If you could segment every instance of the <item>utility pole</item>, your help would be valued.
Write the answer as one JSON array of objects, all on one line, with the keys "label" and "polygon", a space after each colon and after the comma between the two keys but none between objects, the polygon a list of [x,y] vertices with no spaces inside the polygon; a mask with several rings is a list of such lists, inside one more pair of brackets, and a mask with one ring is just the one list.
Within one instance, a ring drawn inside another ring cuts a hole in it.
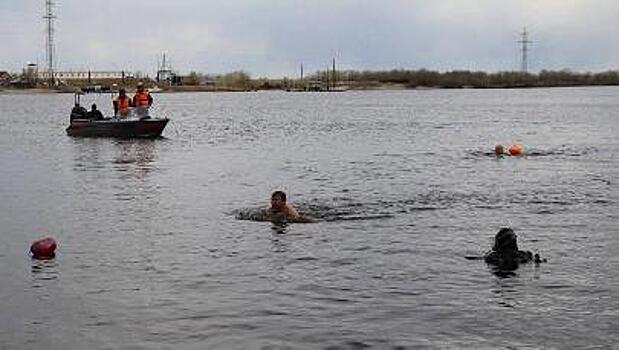
[{"label": "utility pole", "polygon": [[521,72],[524,73],[528,73],[528,44],[532,44],[532,41],[528,40],[528,33],[526,29],[526,27],[524,27],[522,32],[521,33],[521,39],[517,42],[522,45],[521,46],[521,55],[522,53],[521,62]]},{"label": "utility pole", "polygon": [[301,63],[300,68],[300,89],[305,90],[304,77],[304,70],[303,63]]},{"label": "utility pole", "polygon": [[329,69],[328,65],[324,73],[325,79],[325,83],[326,91],[329,91],[330,89],[330,84]]},{"label": "utility pole", "polygon": [[47,34],[46,41],[46,54],[48,66],[49,78],[50,86],[55,86],[54,67],[54,52],[55,48],[54,39],[54,21],[56,17],[53,12],[54,2],[53,0],[45,0],[46,9],[46,13],[43,19],[47,20],[46,30]]},{"label": "utility pole", "polygon": [[332,64],[332,80],[333,88],[335,91],[336,85],[336,68],[335,57],[333,57]]}]

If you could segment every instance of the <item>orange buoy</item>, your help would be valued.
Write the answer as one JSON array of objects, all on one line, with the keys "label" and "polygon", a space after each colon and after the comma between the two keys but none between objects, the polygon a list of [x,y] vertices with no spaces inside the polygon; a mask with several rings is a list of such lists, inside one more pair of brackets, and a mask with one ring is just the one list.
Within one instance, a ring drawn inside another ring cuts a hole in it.
[{"label": "orange buoy", "polygon": [[30,252],[32,253],[32,257],[36,259],[50,259],[55,257],[55,251],[57,247],[57,243],[55,239],[51,237],[46,237],[33,242],[30,248]]},{"label": "orange buoy", "polygon": [[524,154],[523,153],[523,147],[520,145],[511,145],[508,149],[508,153],[513,156],[520,155]]}]

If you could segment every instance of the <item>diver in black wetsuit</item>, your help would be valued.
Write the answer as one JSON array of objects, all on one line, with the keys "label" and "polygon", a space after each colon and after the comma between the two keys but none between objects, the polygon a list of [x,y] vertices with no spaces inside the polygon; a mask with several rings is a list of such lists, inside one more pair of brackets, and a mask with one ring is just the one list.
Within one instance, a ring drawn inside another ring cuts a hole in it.
[{"label": "diver in black wetsuit", "polygon": [[495,235],[495,242],[491,252],[485,255],[484,259],[486,263],[493,265],[502,270],[514,270],[518,268],[519,264],[523,263],[527,263],[532,261],[536,263],[546,262],[546,260],[540,258],[539,254],[533,254],[529,251],[523,251],[518,249],[517,241],[517,237],[514,231],[510,228],[503,228]]}]

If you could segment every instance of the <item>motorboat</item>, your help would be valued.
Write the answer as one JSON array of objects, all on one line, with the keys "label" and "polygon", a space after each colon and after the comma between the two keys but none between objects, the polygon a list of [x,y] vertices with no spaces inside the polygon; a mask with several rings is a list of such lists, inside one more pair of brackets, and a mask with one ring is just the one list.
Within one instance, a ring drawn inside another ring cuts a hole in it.
[{"label": "motorboat", "polygon": [[66,130],[68,136],[85,137],[105,137],[128,138],[155,138],[160,137],[170,118],[155,118],[150,116],[148,107],[142,107],[130,108],[126,113],[109,118],[105,118],[99,112],[98,117],[94,118],[86,109],[80,106],[80,94],[75,94],[75,106],[71,112],[70,123]]},{"label": "motorboat", "polygon": [[160,137],[169,120],[168,118],[149,118],[132,119],[106,118],[101,120],[83,119],[73,119],[66,131],[69,136],[86,137],[106,137],[129,138],[155,138]]}]

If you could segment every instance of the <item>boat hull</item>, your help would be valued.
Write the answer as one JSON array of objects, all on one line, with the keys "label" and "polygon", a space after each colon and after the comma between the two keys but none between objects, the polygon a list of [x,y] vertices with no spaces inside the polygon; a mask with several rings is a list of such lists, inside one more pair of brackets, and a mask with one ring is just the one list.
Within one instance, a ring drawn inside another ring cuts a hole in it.
[{"label": "boat hull", "polygon": [[168,118],[158,119],[154,119],[131,120],[121,120],[113,119],[92,121],[90,120],[73,120],[70,125],[66,130],[69,136],[84,137],[105,137],[128,138],[153,138],[160,137],[169,120]]}]

